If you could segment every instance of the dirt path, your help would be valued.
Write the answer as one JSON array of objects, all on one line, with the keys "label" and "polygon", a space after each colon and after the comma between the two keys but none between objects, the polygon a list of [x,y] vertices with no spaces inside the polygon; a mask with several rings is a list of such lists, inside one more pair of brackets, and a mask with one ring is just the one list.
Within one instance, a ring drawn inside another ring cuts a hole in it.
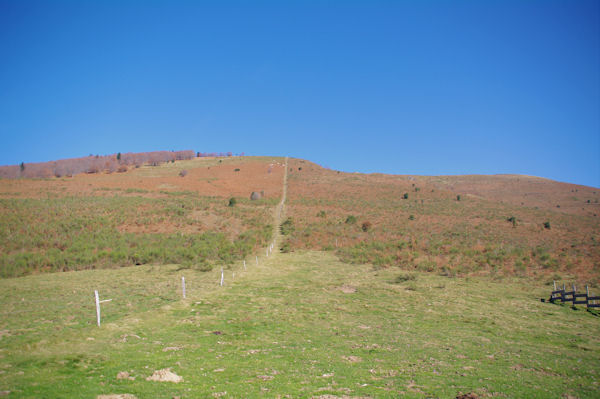
[{"label": "dirt path", "polygon": [[285,216],[285,205],[287,194],[287,187],[288,165],[288,156],[285,159],[285,170],[283,180],[283,185],[282,196],[281,200],[275,208],[274,213],[274,226],[272,246],[272,250],[269,254],[269,258],[279,253],[277,249],[281,239],[281,234],[279,226],[280,226],[282,221]]}]

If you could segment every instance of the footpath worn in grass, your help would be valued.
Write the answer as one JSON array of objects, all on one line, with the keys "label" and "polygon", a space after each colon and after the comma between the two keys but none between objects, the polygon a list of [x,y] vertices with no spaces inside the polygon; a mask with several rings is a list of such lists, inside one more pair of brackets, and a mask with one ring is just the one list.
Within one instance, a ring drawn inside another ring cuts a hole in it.
[{"label": "footpath worn in grass", "polygon": [[[8,398],[93,398],[101,394],[130,393],[140,398],[261,397],[378,397],[427,397],[454,398],[459,392],[513,398],[597,397],[600,368],[599,318],[586,311],[539,302],[551,290],[525,279],[497,281],[487,278],[451,278],[425,273],[408,273],[396,268],[377,270],[367,265],[347,265],[325,252],[298,252],[261,258],[259,267],[250,259],[245,272],[239,263],[225,271],[225,287],[218,287],[220,271],[177,270],[176,266],[145,266],[33,276],[0,280],[0,391],[10,391]],[[179,383],[146,381],[153,371],[167,368],[184,379]],[[96,328],[93,290],[114,301],[102,305],[103,325]],[[181,299],[180,283],[182,273],[188,282],[187,299]],[[118,372],[129,372],[129,378],[117,379]]]}]

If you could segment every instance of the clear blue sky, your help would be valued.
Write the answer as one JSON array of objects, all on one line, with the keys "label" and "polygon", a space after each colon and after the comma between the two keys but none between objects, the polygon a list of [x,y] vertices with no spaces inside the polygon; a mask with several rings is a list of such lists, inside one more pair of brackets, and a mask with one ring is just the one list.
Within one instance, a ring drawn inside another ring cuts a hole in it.
[{"label": "clear blue sky", "polygon": [[0,164],[43,161],[94,154],[164,150],[229,151],[251,155],[286,155],[308,159],[337,170],[425,175],[519,173],[600,187],[600,2],[596,0],[442,1],[96,1],[60,1],[0,0]]}]

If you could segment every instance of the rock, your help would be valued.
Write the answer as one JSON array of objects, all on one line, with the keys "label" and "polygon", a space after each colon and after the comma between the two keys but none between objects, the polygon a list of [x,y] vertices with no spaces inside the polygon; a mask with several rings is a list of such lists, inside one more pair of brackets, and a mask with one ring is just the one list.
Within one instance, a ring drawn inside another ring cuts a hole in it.
[{"label": "rock", "polygon": [[[250,198],[252,200],[258,200],[262,198],[262,197],[261,193],[257,192],[252,192]],[[264,194],[264,191],[263,192]]]},{"label": "rock", "polygon": [[178,383],[183,381],[183,378],[170,371],[170,369],[163,369],[154,371],[152,376],[146,378],[147,381],[170,382]]}]

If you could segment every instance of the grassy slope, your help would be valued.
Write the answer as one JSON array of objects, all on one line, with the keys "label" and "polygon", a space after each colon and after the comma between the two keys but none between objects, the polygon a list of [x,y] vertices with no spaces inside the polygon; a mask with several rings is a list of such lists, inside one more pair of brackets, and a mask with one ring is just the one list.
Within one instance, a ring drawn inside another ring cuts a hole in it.
[{"label": "grassy slope", "polygon": [[[370,262],[380,266],[398,265],[405,268],[440,272],[452,275],[492,274],[530,276],[559,279],[578,279],[581,283],[600,285],[600,218],[591,213],[597,208],[595,189],[541,179],[521,177],[433,177],[350,174],[325,169],[304,160],[290,160],[289,195],[289,215],[293,218],[296,229],[289,239],[292,248],[324,249],[334,250],[346,261],[359,263]],[[535,202],[520,204],[521,197],[536,198]],[[536,206],[542,197],[553,206]],[[356,223],[344,223],[350,214],[356,217]],[[365,221],[372,225],[366,232],[361,229]],[[554,197],[560,198],[561,208],[555,206]],[[514,225],[508,220],[512,216],[517,220]],[[551,229],[543,228],[546,221]]]},{"label": "grassy slope", "polygon": [[[0,277],[12,277],[38,272],[76,270],[153,263],[180,263],[188,267],[209,268],[209,262],[230,263],[266,245],[271,235],[271,209],[279,201],[283,167],[269,169],[274,159],[257,157],[248,160],[239,158],[215,159],[199,159],[169,163],[156,167],[147,166],[121,174],[80,175],[69,179],[50,179],[0,180]],[[265,188],[267,197],[257,201],[249,201],[250,192]],[[229,197],[243,194],[235,207],[228,206]],[[183,178],[178,175],[181,170],[188,170],[188,175]]]},{"label": "grassy slope", "polygon": [[[185,271],[189,298],[181,301],[179,287],[181,272],[173,266],[146,266],[65,273],[0,280],[1,310],[0,390],[11,390],[10,397],[36,398],[87,397],[110,393],[132,393],[139,398],[160,397],[273,397],[289,393],[293,398],[325,395],[383,397],[454,397],[459,391],[506,397],[554,398],[569,394],[580,398],[597,397],[600,366],[599,318],[585,311],[538,302],[550,290],[525,280],[493,281],[486,277],[450,278],[421,273],[407,274],[396,268],[375,271],[371,266],[343,264],[327,252],[301,252],[260,259],[260,267],[249,261],[247,272],[239,266],[226,272],[226,287],[219,288],[217,272]],[[181,384],[150,382],[145,380],[154,370],[168,367],[185,379]],[[103,305],[104,325],[96,328],[92,291],[98,289],[102,297],[115,299]],[[116,374],[127,370],[136,380],[117,380]]]}]

